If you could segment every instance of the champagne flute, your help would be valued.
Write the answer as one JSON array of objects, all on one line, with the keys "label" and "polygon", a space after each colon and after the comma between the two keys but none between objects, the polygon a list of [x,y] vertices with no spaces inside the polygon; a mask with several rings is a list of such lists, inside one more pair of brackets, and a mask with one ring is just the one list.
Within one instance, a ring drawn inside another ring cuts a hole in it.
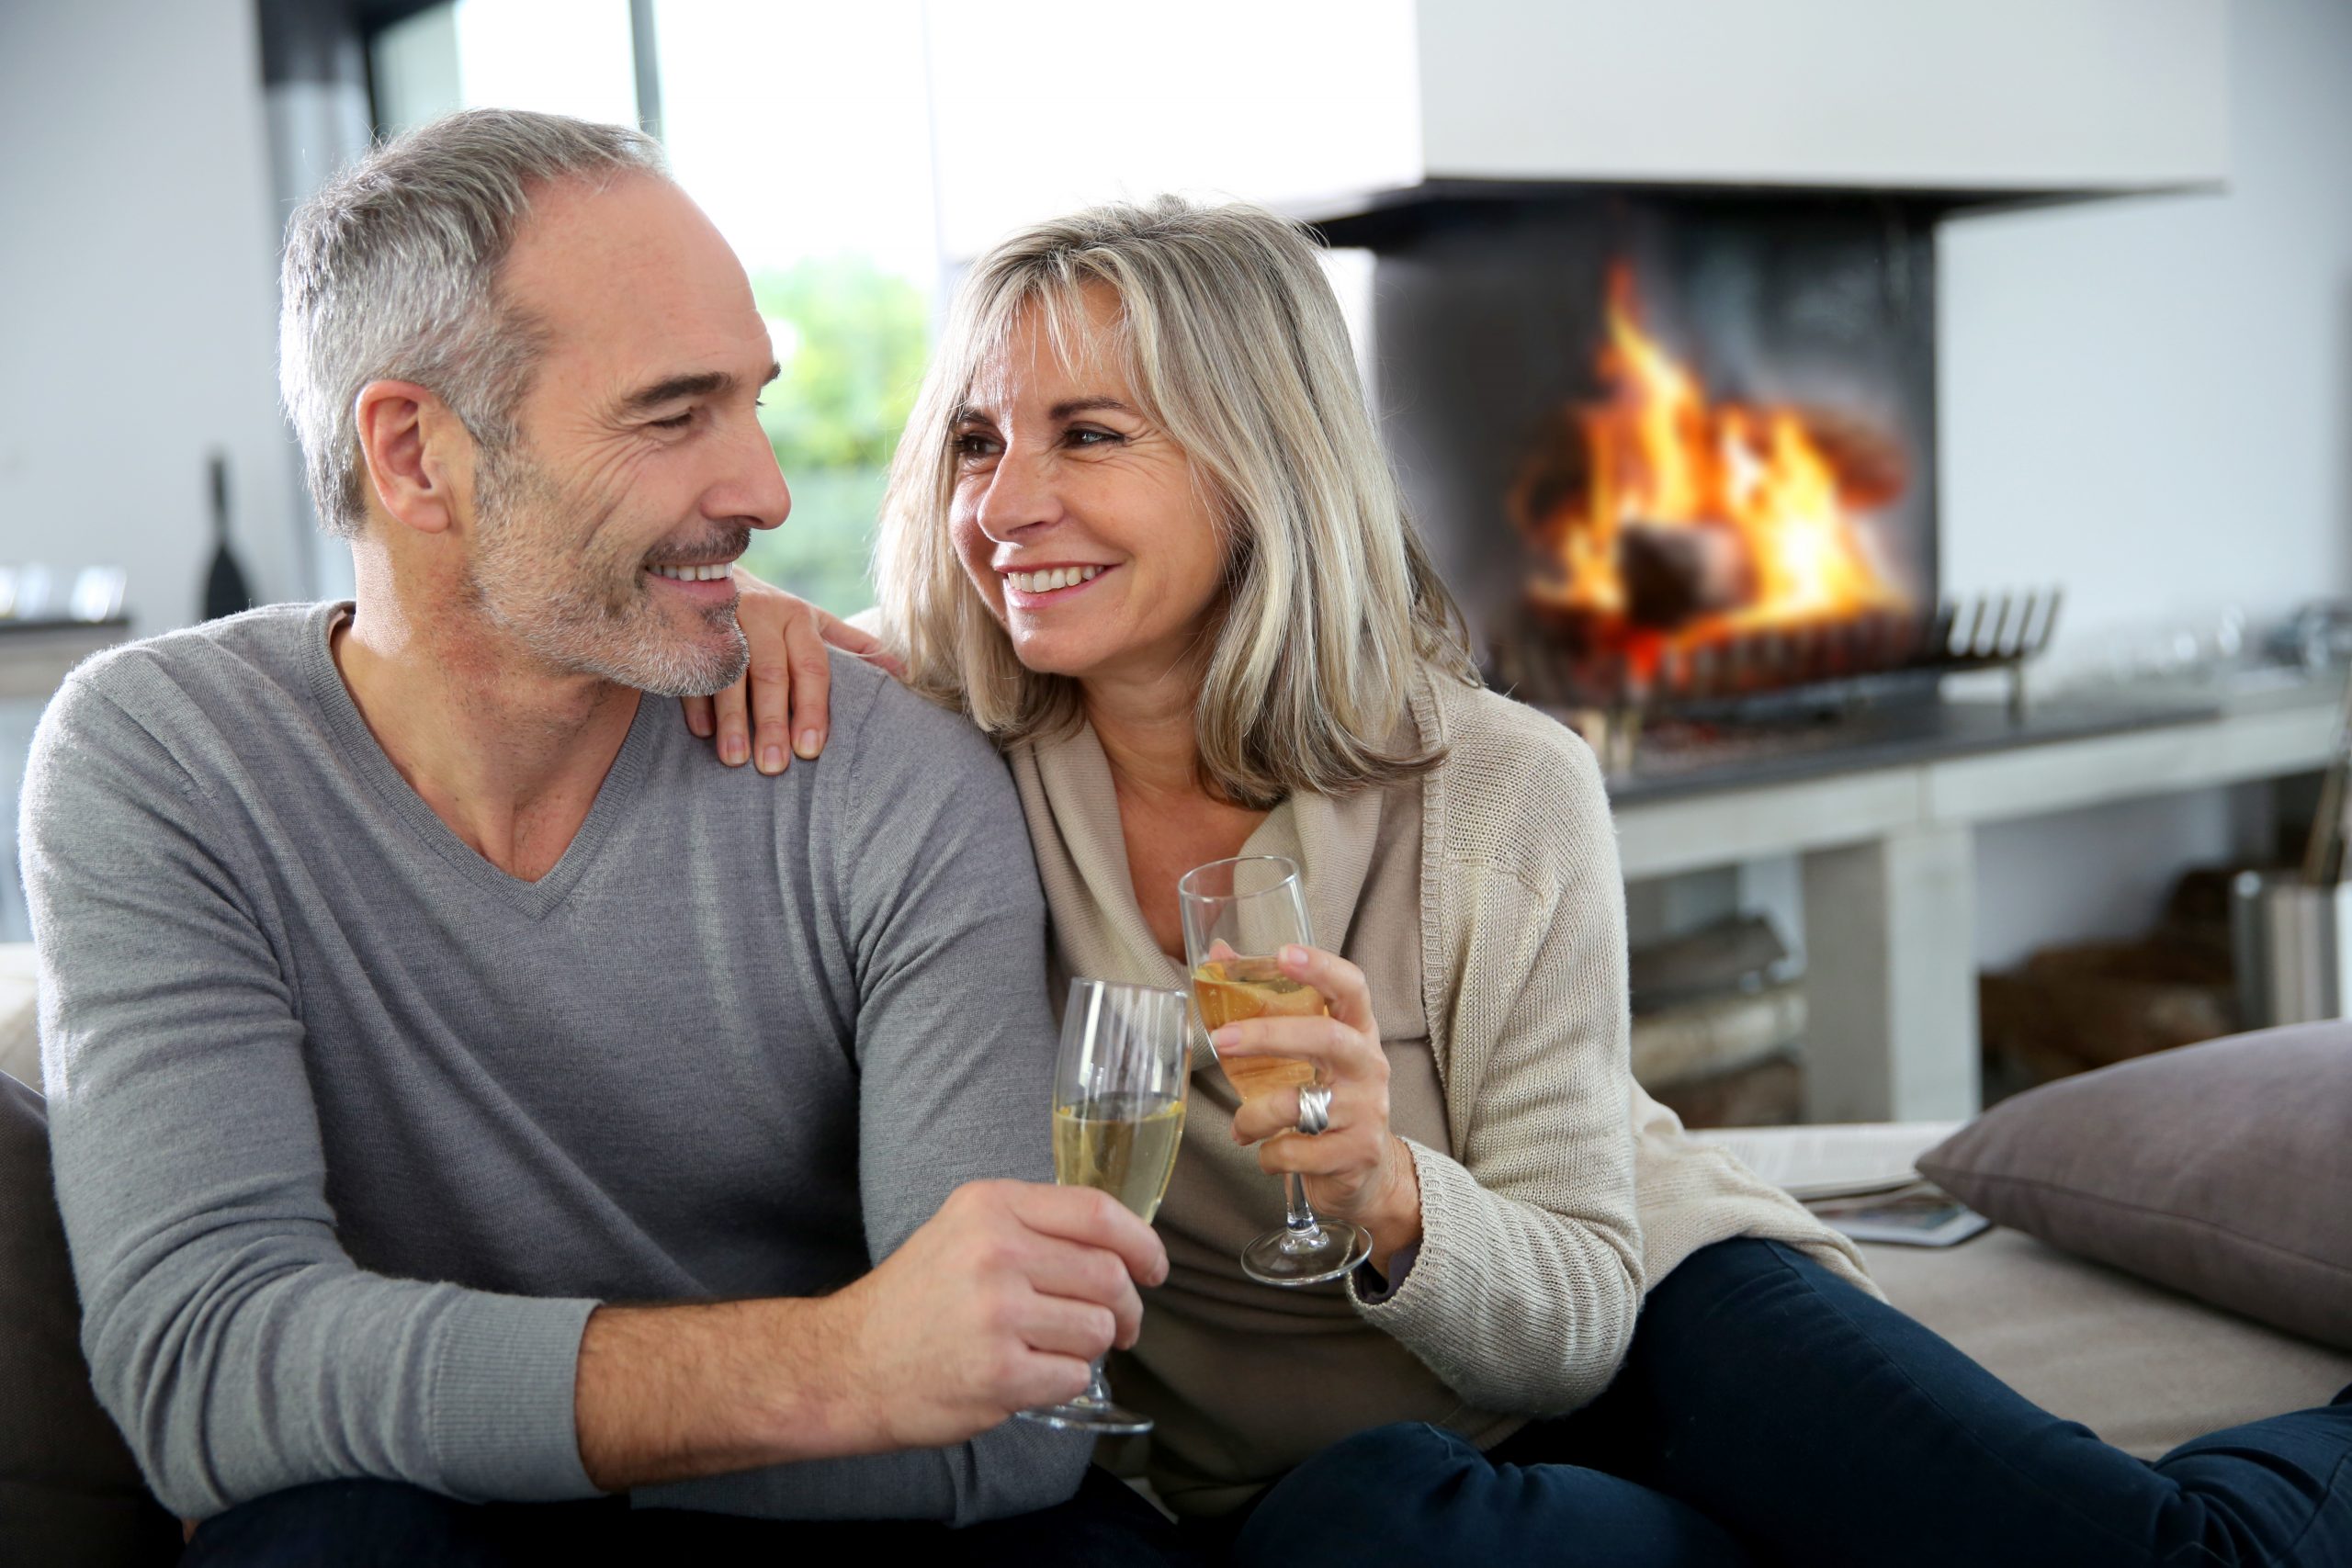
[{"label": "champagne flute", "polygon": [[[1321,993],[1282,974],[1275,955],[1285,944],[1312,945],[1298,865],[1285,857],[1264,855],[1216,861],[1192,870],[1180,880],[1179,896],[1194,1002],[1204,1029],[1212,1032],[1225,1024],[1256,1017],[1321,1016],[1329,1010]],[[1239,1257],[1250,1278],[1272,1286],[1301,1286],[1341,1277],[1369,1257],[1370,1236],[1354,1224],[1320,1224],[1306,1199],[1302,1177],[1285,1173],[1286,1224],[1250,1242]],[[1294,1058],[1255,1055],[1216,1060],[1228,1083],[1244,1101],[1317,1082],[1315,1065]]]},{"label": "champagne flute", "polygon": [[[1073,980],[1064,1019],[1052,1093],[1052,1137],[1057,1183],[1104,1190],[1148,1224],[1153,1219],[1172,1175],[1181,1142],[1187,1096],[1189,1051],[1186,997],[1181,990],[1080,978]],[[1152,1421],[1114,1404],[1098,1359],[1086,1393],[1059,1404],[1019,1410],[1018,1416],[1050,1426],[1112,1434],[1148,1432]]]}]

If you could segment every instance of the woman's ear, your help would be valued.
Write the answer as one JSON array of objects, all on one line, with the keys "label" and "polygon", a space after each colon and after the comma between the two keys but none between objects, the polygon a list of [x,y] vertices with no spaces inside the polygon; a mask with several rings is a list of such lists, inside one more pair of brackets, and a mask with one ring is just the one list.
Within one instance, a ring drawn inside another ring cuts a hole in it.
[{"label": "woman's ear", "polygon": [[459,518],[458,485],[471,486],[473,445],[469,433],[438,395],[413,382],[380,380],[368,383],[357,395],[355,411],[356,429],[369,483],[379,507],[394,521],[420,533],[443,533],[454,526]]}]

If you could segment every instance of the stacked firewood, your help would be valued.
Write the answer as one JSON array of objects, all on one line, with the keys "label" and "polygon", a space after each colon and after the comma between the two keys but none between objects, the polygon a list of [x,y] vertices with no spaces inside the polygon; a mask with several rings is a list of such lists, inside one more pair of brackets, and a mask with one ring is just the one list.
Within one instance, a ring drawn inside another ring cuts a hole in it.
[{"label": "stacked firewood", "polygon": [[1802,1078],[1798,1050],[1806,1023],[1806,997],[1801,970],[1768,919],[1743,915],[1632,952],[1629,974],[1633,1002],[1632,1067],[1637,1082],[1694,1127],[1792,1123],[1802,1116]]}]

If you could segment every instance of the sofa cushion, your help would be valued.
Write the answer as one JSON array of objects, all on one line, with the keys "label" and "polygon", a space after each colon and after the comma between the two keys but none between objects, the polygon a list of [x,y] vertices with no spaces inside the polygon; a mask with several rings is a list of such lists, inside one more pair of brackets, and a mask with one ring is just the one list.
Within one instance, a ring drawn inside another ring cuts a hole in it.
[{"label": "sofa cushion", "polygon": [[1997,1105],[1918,1159],[1919,1171],[1983,1214],[2059,1247],[2283,1329],[2352,1349],[2352,1023],[2335,1022],[2260,1032],[2147,1056],[2044,1086]]},{"label": "sofa cushion", "polygon": [[179,1526],[151,1497],[120,1435],[96,1402],[78,1341],[79,1306],[51,1183],[43,1104],[40,1095],[10,1077],[0,1077],[0,1510],[7,1561],[59,1565],[170,1563],[179,1552]]}]

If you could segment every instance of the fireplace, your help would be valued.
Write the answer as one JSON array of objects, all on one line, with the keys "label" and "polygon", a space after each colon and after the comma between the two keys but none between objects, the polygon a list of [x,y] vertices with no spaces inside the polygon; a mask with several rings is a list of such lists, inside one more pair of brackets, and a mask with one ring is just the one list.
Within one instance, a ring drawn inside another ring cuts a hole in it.
[{"label": "fireplace", "polygon": [[1921,196],[1555,189],[1375,210],[1326,226],[1334,243],[1367,246],[1377,254],[1373,338],[1385,424],[1430,550],[1464,606],[1493,680],[1545,706],[1627,716],[1720,718],[1905,691],[1932,695],[1935,676],[1952,668],[2016,662],[2048,639],[2057,607],[2054,594],[1957,607],[1938,602],[1933,224],[1949,205]]}]

